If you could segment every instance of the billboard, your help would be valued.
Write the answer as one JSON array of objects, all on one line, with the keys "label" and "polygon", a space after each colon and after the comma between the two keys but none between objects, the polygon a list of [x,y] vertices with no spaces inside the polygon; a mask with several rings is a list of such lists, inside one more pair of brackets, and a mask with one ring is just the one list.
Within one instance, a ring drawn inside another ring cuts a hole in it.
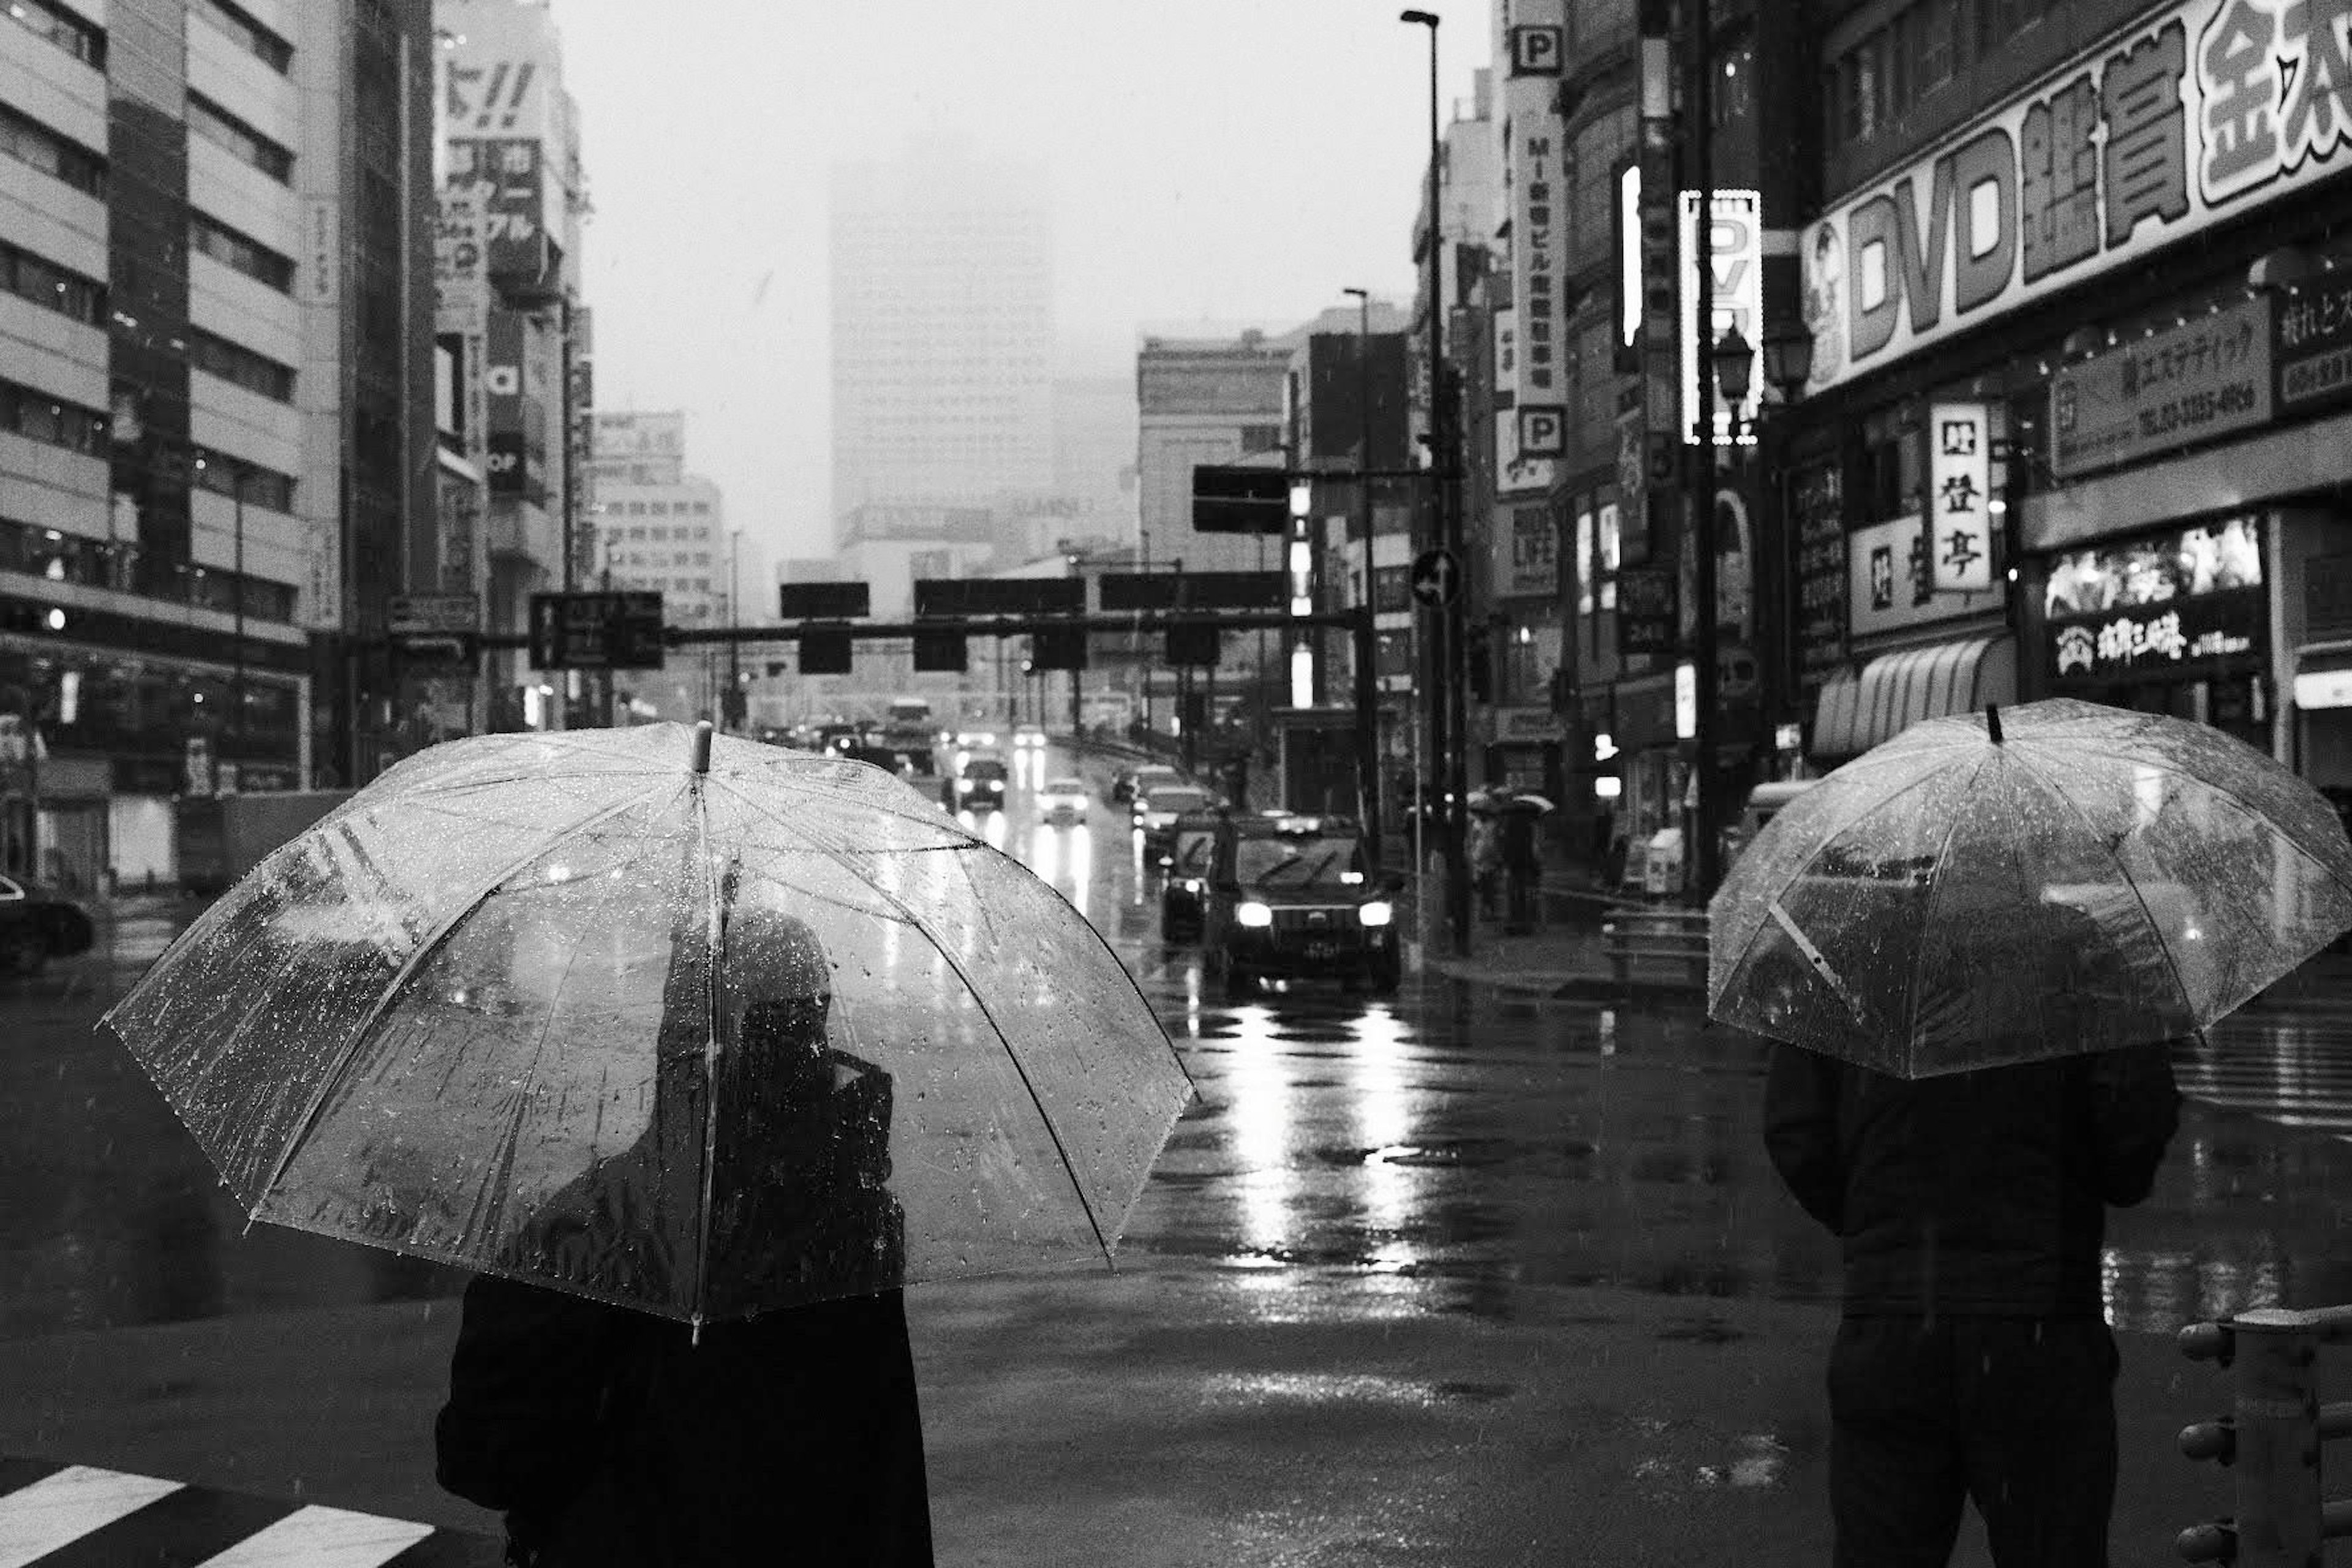
[{"label": "billboard", "polygon": [[[1717,381],[1710,375],[1710,412],[1704,419],[1698,410],[1699,355],[1736,325],[1751,348],[1750,396],[1757,396],[1764,384],[1761,362],[1763,229],[1760,194],[1750,190],[1719,189],[1713,191],[1706,259],[1711,268],[1710,321],[1703,339],[1697,329],[1697,270],[1701,263],[1697,192],[1679,193],[1680,395],[1682,437],[1687,441],[1734,444],[1733,413]],[[1739,427],[1738,445],[1755,443],[1753,420]]]},{"label": "billboard", "polygon": [[1567,146],[1557,105],[1565,44],[1565,0],[1514,0],[1504,11],[1501,58],[1508,62],[1501,93],[1502,162],[1509,217],[1510,313],[1497,312],[1496,385],[1510,394],[1511,416],[1498,420],[1496,488],[1501,493],[1549,488],[1564,445],[1567,335],[1560,283],[1568,192],[1563,164]]},{"label": "billboard", "polygon": [[592,454],[597,458],[678,458],[683,456],[685,414],[679,411],[657,412],[598,412],[593,417]]},{"label": "billboard", "polygon": [[454,140],[450,145],[450,188],[469,195],[479,204],[488,268],[494,276],[536,284],[546,280],[554,262],[550,233],[549,191],[543,170],[544,144],[530,138]]},{"label": "billboard", "polygon": [[1823,389],[1891,364],[1906,353],[2145,258],[2152,251],[2311,188],[2352,163],[2352,73],[2339,6],[2232,0],[2184,0],[2156,9],[1887,176],[1874,180],[1802,233],[1805,316],[1816,343],[1811,387]]}]

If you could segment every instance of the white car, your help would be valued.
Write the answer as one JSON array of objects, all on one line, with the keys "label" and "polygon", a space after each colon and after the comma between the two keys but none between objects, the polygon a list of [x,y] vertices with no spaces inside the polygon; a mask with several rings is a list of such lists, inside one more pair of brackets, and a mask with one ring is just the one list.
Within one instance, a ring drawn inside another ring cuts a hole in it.
[{"label": "white car", "polygon": [[1042,726],[1032,724],[1023,724],[1015,727],[1013,733],[1013,742],[1016,750],[1043,749],[1047,743],[1046,732]]},{"label": "white car", "polygon": [[1083,825],[1087,821],[1089,804],[1084,782],[1076,777],[1061,777],[1048,781],[1037,794],[1035,798],[1041,823],[1056,826],[1064,822]]}]

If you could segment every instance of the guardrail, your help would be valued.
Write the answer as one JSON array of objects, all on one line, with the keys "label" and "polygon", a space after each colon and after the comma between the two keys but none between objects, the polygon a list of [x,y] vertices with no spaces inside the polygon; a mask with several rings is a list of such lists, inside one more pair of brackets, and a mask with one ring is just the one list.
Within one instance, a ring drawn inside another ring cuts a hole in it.
[{"label": "guardrail", "polygon": [[2321,1568],[2327,1540],[2352,1536],[2352,1500],[2322,1497],[2323,1446],[2330,1438],[2352,1435],[2352,1401],[2322,1405],[2318,1397],[2318,1351],[2352,1342],[2352,1304],[2312,1310],[2265,1309],[2190,1325],[2180,1331],[2177,1346],[2191,1360],[2211,1360],[2232,1373],[2234,1395],[2231,1414],[2191,1424],[2179,1434],[2180,1450],[2190,1459],[2217,1461],[2233,1469],[2233,1514],[2191,1526],[2178,1536],[2177,1548],[2189,1563],[2229,1563],[2239,1568]]}]

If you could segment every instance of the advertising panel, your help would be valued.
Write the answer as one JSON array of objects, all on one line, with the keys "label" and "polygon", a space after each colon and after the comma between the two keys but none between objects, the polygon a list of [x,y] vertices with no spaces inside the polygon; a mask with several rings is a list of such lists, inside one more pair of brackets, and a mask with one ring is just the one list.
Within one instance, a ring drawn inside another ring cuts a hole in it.
[{"label": "advertising panel", "polygon": [[593,452],[597,458],[683,456],[685,415],[678,411],[658,412],[601,412],[593,415]]},{"label": "advertising panel", "polygon": [[1852,637],[1862,638],[1924,624],[1999,608],[2001,597],[1997,592],[1937,594],[1932,585],[1928,557],[1928,533],[1923,518],[1914,515],[1855,530],[1848,538],[1848,625]]},{"label": "advertising panel", "polygon": [[1517,416],[1502,431],[1496,485],[1499,493],[1549,488],[1565,443],[1566,335],[1560,294],[1560,262],[1567,195],[1562,165],[1565,145],[1556,103],[1564,50],[1564,0],[1517,0],[1507,9],[1507,44],[1509,72],[1503,84],[1504,174],[1509,200],[1513,353],[1508,363],[1497,358],[1495,384],[1509,390]]},{"label": "advertising panel", "polygon": [[1805,314],[1816,344],[1811,387],[1823,389],[1885,366],[1909,353],[2105,272],[2251,210],[2306,190],[2352,163],[2352,75],[2339,5],[2233,0],[2182,0],[2150,14],[1888,176],[1872,181],[1802,233]]},{"label": "advertising panel", "polygon": [[[1702,342],[1709,348],[1735,325],[1751,347],[1750,390],[1762,388],[1762,225],[1760,195],[1755,191],[1718,189],[1713,192],[1706,257],[1712,270],[1709,325]],[[1697,192],[1688,190],[1679,195],[1680,384],[1681,426],[1684,440],[1734,444],[1732,408],[1710,377],[1710,416],[1703,420],[1698,412],[1699,358],[1702,343],[1696,318],[1698,267],[1701,263]],[[1741,428],[1738,444],[1752,445],[1756,437],[1752,421]]]},{"label": "advertising panel", "polygon": [[551,259],[547,242],[547,190],[543,168],[543,147],[538,141],[517,138],[486,138],[450,143],[450,188],[473,196],[481,205],[488,265],[492,275],[536,283],[543,279]]},{"label": "advertising panel", "polygon": [[2271,300],[2265,296],[2164,331],[2055,372],[2051,382],[2051,448],[2053,470],[2061,478],[2070,478],[2267,422],[2273,410]]},{"label": "advertising panel", "polygon": [[2049,620],[2093,616],[2263,586],[2262,524],[2258,516],[2241,516],[2061,554],[2052,560],[2043,592],[2043,613]]},{"label": "advertising panel", "polygon": [[2273,319],[2273,359],[2275,363],[2275,405],[2280,416],[2313,413],[2352,401],[2352,279],[2327,275],[2304,282],[2279,305]]},{"label": "advertising panel", "polygon": [[1930,585],[1937,593],[1990,591],[1992,582],[1990,412],[1985,405],[1975,403],[1941,403],[1931,405],[1927,434],[1929,458]]},{"label": "advertising panel", "polygon": [[435,247],[436,335],[467,335],[483,332],[488,306],[485,215],[479,197],[470,191],[449,190],[440,194]]},{"label": "advertising panel", "polygon": [[1559,591],[1559,531],[1552,508],[1545,503],[1517,506],[1511,510],[1511,543],[1507,592],[1514,595],[1551,595]]},{"label": "advertising panel", "polygon": [[1791,501],[1797,548],[1795,645],[1799,672],[1806,684],[1818,684],[1844,661],[1847,624],[1848,560],[1840,470],[1833,462],[1801,468],[1792,479]]}]

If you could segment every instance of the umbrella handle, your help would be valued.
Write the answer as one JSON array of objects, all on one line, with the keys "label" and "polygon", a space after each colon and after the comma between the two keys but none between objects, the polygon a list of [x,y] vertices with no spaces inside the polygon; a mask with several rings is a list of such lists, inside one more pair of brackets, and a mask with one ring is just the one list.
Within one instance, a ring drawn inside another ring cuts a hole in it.
[{"label": "umbrella handle", "polygon": [[1985,715],[1990,741],[1996,746],[2005,743],[1998,704],[1987,704]]}]

